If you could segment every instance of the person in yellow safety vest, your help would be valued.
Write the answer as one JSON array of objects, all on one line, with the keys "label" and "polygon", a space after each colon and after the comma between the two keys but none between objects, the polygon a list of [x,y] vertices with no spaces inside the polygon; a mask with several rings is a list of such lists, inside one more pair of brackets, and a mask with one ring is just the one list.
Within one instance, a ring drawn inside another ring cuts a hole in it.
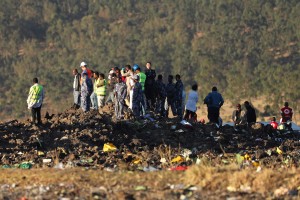
[{"label": "person in yellow safety vest", "polygon": [[104,106],[106,93],[106,87],[107,83],[105,79],[103,78],[105,78],[103,73],[100,73],[99,76],[100,77],[96,80],[94,84],[96,85],[96,89],[95,93],[97,94],[98,106],[100,108],[102,108]]},{"label": "person in yellow safety vest", "polygon": [[29,91],[29,94],[27,99],[28,109],[31,109],[32,121],[35,124],[37,119],[37,124],[41,124],[41,109],[44,98],[44,90],[42,85],[38,84],[38,79],[34,77],[33,82],[34,83],[31,87]]},{"label": "person in yellow safety vest", "polygon": [[137,73],[135,74],[139,76],[139,81],[142,87],[143,94],[142,97],[142,112],[144,116],[146,113],[147,108],[146,107],[146,102],[145,91],[144,93],[145,87],[146,77],[145,73],[141,72],[141,71],[140,67],[137,67],[135,72]]},{"label": "person in yellow safety vest", "polygon": [[98,110],[98,104],[96,91],[97,87],[96,88],[96,83],[99,78],[99,71],[98,73],[97,71],[93,73],[94,82],[93,87],[93,91],[90,97],[91,101],[91,109],[96,110]]}]

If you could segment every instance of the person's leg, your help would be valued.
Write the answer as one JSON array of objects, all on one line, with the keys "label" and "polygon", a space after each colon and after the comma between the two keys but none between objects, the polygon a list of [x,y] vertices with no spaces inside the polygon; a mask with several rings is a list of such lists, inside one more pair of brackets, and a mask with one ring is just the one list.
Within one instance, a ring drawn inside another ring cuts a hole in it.
[{"label": "person's leg", "polygon": [[173,115],[173,116],[177,116],[176,107],[175,100],[171,100],[171,108]]},{"label": "person's leg", "polygon": [[42,123],[41,118],[41,106],[37,108],[36,109],[37,119],[37,123],[40,124]]},{"label": "person's leg", "polygon": [[120,100],[122,101],[119,101],[119,116],[120,118],[124,117],[124,100]]},{"label": "person's leg", "polygon": [[212,109],[212,122],[218,124],[219,124],[219,109],[214,107]]},{"label": "person's leg", "polygon": [[86,100],[86,111],[90,111],[91,100],[89,95],[88,97],[87,95]]},{"label": "person's leg", "polygon": [[36,119],[36,112],[35,108],[31,108],[31,117],[32,123],[35,123]]},{"label": "person's leg", "polygon": [[176,112],[179,118],[182,119],[183,114],[182,111],[182,100],[180,99],[179,98],[176,102],[177,106],[176,104]]},{"label": "person's leg", "polygon": [[190,114],[189,110],[185,110],[184,120],[188,120],[189,118],[189,114]]}]

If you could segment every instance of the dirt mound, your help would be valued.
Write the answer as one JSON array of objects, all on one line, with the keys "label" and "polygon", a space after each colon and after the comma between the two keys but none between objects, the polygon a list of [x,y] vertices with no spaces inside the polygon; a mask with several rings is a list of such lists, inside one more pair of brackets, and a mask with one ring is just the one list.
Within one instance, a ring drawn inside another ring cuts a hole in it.
[{"label": "dirt mound", "polygon": [[236,162],[244,166],[255,166],[274,167],[283,165],[287,167],[299,165],[299,158],[298,147],[300,143],[298,134],[291,132],[281,132],[272,130],[268,125],[256,124],[251,127],[242,127],[236,128],[229,126],[218,128],[214,125],[197,123],[191,124],[181,123],[176,119],[163,119],[150,113],[142,119],[133,120],[114,121],[112,114],[112,107],[105,107],[101,113],[94,111],[84,113],[80,110],[69,109],[57,115],[46,115],[41,126],[37,126],[28,122],[19,122],[15,120],[0,124],[0,142],[1,164],[3,168],[18,167],[25,168],[54,167],[61,168],[85,166],[113,171],[122,169],[151,171],[161,169],[185,170],[177,166],[185,167],[190,165],[209,161],[211,165],[222,165]]}]

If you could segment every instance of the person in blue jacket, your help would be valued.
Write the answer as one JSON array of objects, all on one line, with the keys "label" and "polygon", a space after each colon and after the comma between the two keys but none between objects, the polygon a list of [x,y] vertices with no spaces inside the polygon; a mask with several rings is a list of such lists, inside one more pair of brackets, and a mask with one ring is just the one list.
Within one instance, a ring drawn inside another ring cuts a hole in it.
[{"label": "person in blue jacket", "polygon": [[223,104],[224,104],[224,100],[221,94],[217,91],[217,87],[214,86],[212,89],[212,92],[211,92],[206,96],[204,100],[204,104],[206,104],[208,109],[208,118],[211,123],[215,123],[218,124],[219,122],[220,109]]}]

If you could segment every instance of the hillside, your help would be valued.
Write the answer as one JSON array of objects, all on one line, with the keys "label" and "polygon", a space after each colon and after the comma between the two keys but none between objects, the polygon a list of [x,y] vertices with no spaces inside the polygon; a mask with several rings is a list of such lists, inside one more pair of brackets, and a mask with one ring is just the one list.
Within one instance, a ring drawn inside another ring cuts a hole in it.
[{"label": "hillside", "polygon": [[0,79],[1,83],[0,92],[0,120],[26,117],[28,113],[26,106],[26,97],[33,77],[37,76],[45,87],[46,95],[45,110],[57,112],[70,106],[72,102],[72,68],[79,68],[80,61],[86,61],[91,69],[107,73],[110,67],[138,63],[141,67],[150,60],[157,72],[164,75],[180,73],[188,91],[190,83],[195,81],[199,83],[201,96],[205,95],[216,84],[226,99],[235,102],[245,98],[250,99],[262,96],[268,96],[267,104],[273,112],[287,99],[295,110],[298,110],[299,98],[300,51],[299,47],[300,29],[300,2],[296,0],[287,1],[231,0],[218,1],[194,0],[147,0],[143,1],[129,0],[100,1],[86,0],[61,1],[49,0],[40,1],[32,0],[21,1],[15,0],[1,0],[0,5],[0,66],[1,70]]}]

